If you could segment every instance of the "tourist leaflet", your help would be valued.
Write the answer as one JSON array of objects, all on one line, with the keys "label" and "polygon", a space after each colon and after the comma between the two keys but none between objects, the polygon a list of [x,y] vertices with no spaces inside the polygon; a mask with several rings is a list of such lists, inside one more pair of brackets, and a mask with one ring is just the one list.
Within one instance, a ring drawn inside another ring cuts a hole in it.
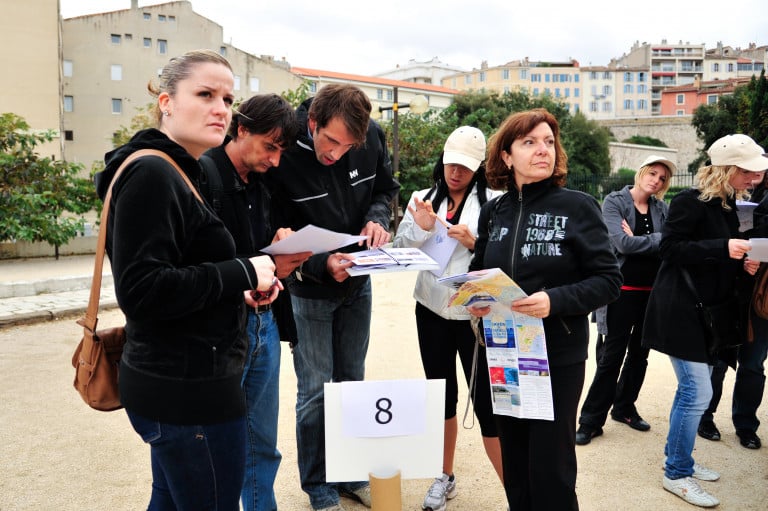
[{"label": "tourist leaflet", "polygon": [[456,290],[445,307],[490,307],[490,312],[482,318],[482,334],[486,349],[493,409],[495,414],[528,419],[554,420],[550,374],[542,319],[511,311],[511,303],[528,295],[499,268],[460,274],[438,279],[439,283],[449,286]]}]

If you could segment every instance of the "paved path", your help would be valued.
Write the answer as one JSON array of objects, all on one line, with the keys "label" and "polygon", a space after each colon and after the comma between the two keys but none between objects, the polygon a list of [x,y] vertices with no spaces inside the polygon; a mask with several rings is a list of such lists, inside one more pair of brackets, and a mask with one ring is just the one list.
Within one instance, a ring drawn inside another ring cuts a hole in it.
[{"label": "paved path", "polygon": [[[0,260],[0,327],[6,327],[18,324],[49,320],[65,316],[80,314],[87,306],[93,273],[94,255],[84,255],[55,258],[40,258]],[[105,259],[100,304],[101,309],[109,309],[117,306],[112,281],[109,262]]]}]

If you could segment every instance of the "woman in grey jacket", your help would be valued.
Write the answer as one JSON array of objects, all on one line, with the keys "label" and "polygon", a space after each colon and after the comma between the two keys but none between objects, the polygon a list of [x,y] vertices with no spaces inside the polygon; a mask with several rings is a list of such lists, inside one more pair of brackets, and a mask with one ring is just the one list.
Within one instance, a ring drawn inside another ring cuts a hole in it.
[{"label": "woman in grey jacket", "polygon": [[600,336],[597,345],[597,368],[587,396],[582,406],[576,440],[577,445],[585,445],[601,434],[609,410],[613,404],[612,418],[639,431],[649,431],[650,425],[638,414],[635,404],[645,377],[649,350],[641,346],[643,320],[652,285],[660,264],[659,249],[662,225],[666,218],[668,207],[663,198],[670,185],[672,175],[676,168],[673,162],[652,154],[642,164],[635,176],[634,185],[612,192],[605,198],[602,209],[611,242],[622,270],[623,283],[619,300],[597,310],[598,332]]}]

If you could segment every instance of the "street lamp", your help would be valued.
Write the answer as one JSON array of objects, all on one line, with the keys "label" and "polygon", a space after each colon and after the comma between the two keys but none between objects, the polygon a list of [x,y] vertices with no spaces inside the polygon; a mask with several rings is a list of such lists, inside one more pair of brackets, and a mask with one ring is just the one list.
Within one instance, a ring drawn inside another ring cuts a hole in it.
[{"label": "street lamp", "polygon": [[[400,108],[409,108],[412,113],[419,114],[426,112],[429,106],[427,97],[421,95],[417,95],[413,97],[410,103],[398,104],[398,86],[393,86],[393,102],[391,106],[379,106],[375,104],[371,116],[375,119],[381,119],[381,112],[388,110],[392,110],[393,114],[393,122],[392,159],[393,173],[396,179],[399,179],[399,126],[398,113]],[[394,204],[394,229],[396,233],[399,226],[399,193],[395,195]]]}]

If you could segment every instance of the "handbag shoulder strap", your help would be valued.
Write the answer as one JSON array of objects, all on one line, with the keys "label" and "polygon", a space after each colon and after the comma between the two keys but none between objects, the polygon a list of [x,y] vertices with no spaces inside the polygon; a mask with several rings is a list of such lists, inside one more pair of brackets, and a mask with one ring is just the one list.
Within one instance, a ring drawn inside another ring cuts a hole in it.
[{"label": "handbag shoulder strap", "polygon": [[702,302],[700,298],[690,275],[686,268],[682,266],[679,266],[680,271],[686,283],[699,305],[701,305]]},{"label": "handbag shoulder strap", "polygon": [[140,149],[129,155],[121,164],[116,171],[110,183],[104,199],[100,219],[100,226],[95,255],[94,269],[88,305],[84,317],[77,321],[77,323],[95,333],[98,321],[98,311],[102,278],[103,266],[106,244],[106,232],[113,185],[128,165],[137,159],[146,156],[157,156],[169,162],[180,175],[191,190],[199,202],[204,202],[199,193],[187,176],[175,161],[163,151],[152,149]]}]

